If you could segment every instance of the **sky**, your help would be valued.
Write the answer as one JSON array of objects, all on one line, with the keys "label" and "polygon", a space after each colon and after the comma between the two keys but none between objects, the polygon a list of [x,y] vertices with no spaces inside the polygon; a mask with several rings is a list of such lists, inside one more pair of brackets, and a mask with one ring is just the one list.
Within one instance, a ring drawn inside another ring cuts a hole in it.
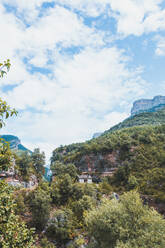
[{"label": "sky", "polygon": [[6,127],[1,130],[1,134],[12,134],[18,136],[24,145],[33,150],[36,146],[46,153],[48,160],[53,149],[61,145],[85,141],[90,139],[95,132],[102,132],[128,117],[134,101],[141,98],[151,98],[157,95],[165,95],[165,1],[158,0],[52,0],[0,0],[0,62],[10,58],[12,64],[10,72],[0,82],[0,96],[12,106],[18,110],[18,116],[7,121]]}]

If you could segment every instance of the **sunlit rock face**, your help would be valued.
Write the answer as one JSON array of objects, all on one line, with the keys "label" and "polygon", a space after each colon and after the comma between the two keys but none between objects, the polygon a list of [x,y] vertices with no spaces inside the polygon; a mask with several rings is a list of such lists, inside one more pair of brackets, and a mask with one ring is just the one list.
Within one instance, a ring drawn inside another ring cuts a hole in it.
[{"label": "sunlit rock face", "polygon": [[132,116],[140,113],[147,112],[154,112],[161,109],[161,108],[165,107],[165,96],[156,96],[152,99],[141,99],[134,102],[133,107],[131,111],[131,114]]},{"label": "sunlit rock face", "polygon": [[4,139],[6,142],[9,142],[10,146],[11,149],[14,150],[28,151],[30,152],[27,148],[22,145],[20,140],[17,136],[11,135],[1,135],[0,138]]}]

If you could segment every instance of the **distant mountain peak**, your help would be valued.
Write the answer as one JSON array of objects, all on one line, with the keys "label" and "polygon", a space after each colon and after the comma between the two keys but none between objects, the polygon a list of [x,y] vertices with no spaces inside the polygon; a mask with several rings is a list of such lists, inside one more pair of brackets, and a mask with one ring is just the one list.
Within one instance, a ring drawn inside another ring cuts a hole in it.
[{"label": "distant mountain peak", "polygon": [[0,138],[3,138],[5,141],[10,143],[10,147],[12,150],[16,150],[20,151],[19,150],[23,151],[27,151],[31,152],[30,150],[25,147],[21,144],[21,140],[16,136],[12,135],[0,135]]},{"label": "distant mountain peak", "polygon": [[138,100],[133,103],[133,108],[131,110],[131,115],[133,116],[140,113],[149,112],[154,112],[163,108],[164,106],[165,108],[165,96],[157,95],[159,96],[156,96],[152,99],[142,99]]}]

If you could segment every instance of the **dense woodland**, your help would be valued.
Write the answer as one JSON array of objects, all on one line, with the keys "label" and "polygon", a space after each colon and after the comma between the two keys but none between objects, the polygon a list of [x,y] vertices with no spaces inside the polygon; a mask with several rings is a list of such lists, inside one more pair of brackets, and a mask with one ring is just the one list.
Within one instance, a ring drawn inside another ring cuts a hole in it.
[{"label": "dense woodland", "polygon": [[[150,199],[155,204],[161,204],[165,203],[164,193],[165,189],[165,124],[163,124],[163,115],[165,115],[164,109],[155,113],[141,114],[125,121],[121,127],[106,132],[100,137],[84,143],[61,147],[54,151],[51,160],[51,167],[53,174],[51,183],[45,181],[43,176],[44,157],[44,153],[40,153],[39,149],[35,149],[33,153],[29,154],[28,152],[16,153],[11,150],[8,144],[1,139],[0,148],[0,170],[7,171],[12,165],[13,158],[15,158],[16,166],[16,173],[20,180],[28,181],[32,175],[36,176],[38,184],[32,189],[10,186],[4,181],[0,180],[0,247],[5,248],[31,248],[35,247],[46,248],[127,248],[165,248],[165,223],[164,216],[159,213],[155,209],[157,205],[150,207]],[[101,172],[114,166],[117,167],[116,173],[111,177],[107,177],[98,183],[87,184],[87,183],[82,184],[78,182],[78,175],[85,169],[84,165],[87,161],[82,158],[88,155],[89,163],[94,159],[96,163],[93,163],[92,172],[99,176]],[[6,119],[18,113],[13,109],[0,99],[0,120],[2,128]],[[114,160],[106,161],[106,154],[113,154]],[[8,60],[4,65],[7,69],[11,66]],[[139,127],[137,123],[141,123]]]}]

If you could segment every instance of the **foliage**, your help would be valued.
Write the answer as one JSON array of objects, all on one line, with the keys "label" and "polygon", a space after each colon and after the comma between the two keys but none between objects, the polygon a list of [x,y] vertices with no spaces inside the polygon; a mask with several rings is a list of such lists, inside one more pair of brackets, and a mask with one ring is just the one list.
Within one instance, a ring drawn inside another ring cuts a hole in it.
[{"label": "foliage", "polygon": [[[28,229],[24,222],[22,222],[15,212],[16,205],[13,197],[13,193],[11,190],[11,188],[4,183],[0,181],[0,247],[5,248],[11,247],[12,248],[32,248],[35,242],[33,237],[34,229]],[[12,158],[10,150],[9,145],[6,145],[5,141],[1,139],[0,148],[0,169],[7,170],[10,164]],[[3,119],[7,119],[10,115],[11,116],[18,113],[15,109],[11,109],[9,105],[4,101],[0,98],[0,129],[5,124]],[[3,63],[0,63],[0,78],[6,73],[5,69],[9,70],[10,66],[10,61],[8,60]]]},{"label": "foliage", "polygon": [[[115,154],[116,163],[112,165],[119,168],[118,169],[114,177],[109,180],[112,187],[116,190],[129,190],[137,187],[142,194],[146,194],[160,202],[165,202],[165,197],[162,196],[165,188],[165,144],[165,125],[159,125],[157,126],[141,126],[122,129],[114,132],[105,133],[105,134],[96,139],[80,144],[75,149],[75,143],[73,146],[74,148],[67,153],[60,152],[63,154],[63,160],[67,163],[73,162],[76,166],[80,168],[82,163],[84,156],[92,157],[95,166],[94,168],[96,172],[100,170],[97,159],[102,156],[105,156],[111,154]],[[104,159],[102,166],[104,170],[108,170],[111,165]],[[136,179],[133,186],[131,180]],[[64,149],[66,152],[67,146],[59,149]],[[157,114],[161,112],[159,110]],[[58,154],[58,149],[56,151]],[[153,114],[157,113],[150,113]]]},{"label": "foliage", "polygon": [[59,244],[65,244],[70,240],[74,238],[74,230],[73,219],[73,215],[72,211],[66,208],[62,209],[56,210],[53,216],[49,222],[48,225],[46,232],[47,237],[55,241]]},{"label": "foliage", "polygon": [[7,61],[1,62],[0,63],[0,77],[1,79],[4,75],[5,74],[7,73],[7,70],[8,72],[11,66],[10,61],[8,58]]},{"label": "foliage", "polygon": [[75,200],[72,204],[72,210],[79,222],[82,222],[83,220],[83,215],[85,211],[90,210],[96,205],[96,203],[93,198],[86,195],[84,195],[80,200],[76,201]]},{"label": "foliage", "polygon": [[95,243],[95,247],[104,248],[134,247],[139,248],[141,247],[148,248],[148,247],[161,248],[165,247],[165,221],[162,216],[158,214],[155,210],[150,209],[146,206],[143,206],[142,202],[139,196],[136,192],[130,192],[124,194],[119,201],[115,200],[107,200],[102,203],[98,209],[95,209],[89,212],[86,217],[86,222],[88,234],[94,238]]},{"label": "foliage", "polygon": [[7,143],[2,139],[0,139],[0,171],[7,171],[9,167],[11,167],[13,160],[13,156],[8,143]]},{"label": "foliage", "polygon": [[23,181],[28,182],[30,178],[30,177],[33,173],[34,172],[33,168],[33,164],[31,156],[28,152],[29,151],[24,151],[26,152],[22,152],[18,157],[17,155],[16,163],[19,171],[20,177],[21,177]]},{"label": "foliage", "polygon": [[39,180],[40,179],[41,179],[44,173],[45,158],[45,154],[44,152],[40,152],[40,149],[39,148],[35,148],[31,156],[32,162],[36,172],[36,174]]},{"label": "foliage", "polygon": [[129,190],[133,190],[133,189],[137,188],[138,184],[138,182],[135,176],[130,175],[130,177],[128,179],[128,188]]},{"label": "foliage", "polygon": [[49,242],[47,238],[45,237],[41,239],[40,244],[42,248],[56,248],[56,247],[53,243]]},{"label": "foliage", "polygon": [[10,187],[1,182],[0,185],[0,247],[5,248],[11,247],[14,248],[24,248],[24,247],[28,248],[32,248],[34,244],[33,233],[35,232],[31,229],[28,229],[25,224],[25,223],[21,221],[17,215],[15,213],[15,209],[16,205],[13,199],[13,195],[11,190]]},{"label": "foliage", "polygon": [[77,173],[77,169],[74,164],[68,164],[66,165],[60,162],[55,162],[51,165],[51,169],[54,176],[56,176],[61,177],[66,174],[70,175],[70,177],[74,180],[76,180],[78,175]]},{"label": "foliage", "polygon": [[51,199],[49,194],[47,194],[47,191],[45,191],[39,187],[36,190],[32,191],[30,195],[29,196],[29,204],[32,215],[32,224],[39,230],[43,230],[45,226],[48,221],[50,213],[50,207]]},{"label": "foliage", "polygon": [[69,198],[72,194],[72,190],[73,184],[71,177],[67,174],[65,175],[64,175],[59,178],[60,177],[54,178],[56,179],[52,182],[51,189],[51,195],[53,202],[54,203],[58,205],[62,205],[66,204]]},{"label": "foliage", "polygon": [[105,133],[116,131],[125,128],[129,128],[134,126],[151,125],[157,125],[164,124],[165,122],[165,108],[161,108],[163,109],[153,112],[147,112],[138,114],[132,117],[132,116],[128,118],[122,122],[118,124],[111,128],[107,131]]},{"label": "foliage", "polygon": [[8,119],[10,116],[17,115],[17,111],[15,109],[11,109],[11,107],[6,103],[8,102],[4,101],[0,98],[0,128],[2,128],[5,124],[4,119]]},{"label": "foliage", "polygon": [[15,199],[16,205],[16,213],[21,215],[25,213],[26,209],[25,201],[25,197],[23,193],[22,195],[23,191],[21,191],[16,195]]}]

